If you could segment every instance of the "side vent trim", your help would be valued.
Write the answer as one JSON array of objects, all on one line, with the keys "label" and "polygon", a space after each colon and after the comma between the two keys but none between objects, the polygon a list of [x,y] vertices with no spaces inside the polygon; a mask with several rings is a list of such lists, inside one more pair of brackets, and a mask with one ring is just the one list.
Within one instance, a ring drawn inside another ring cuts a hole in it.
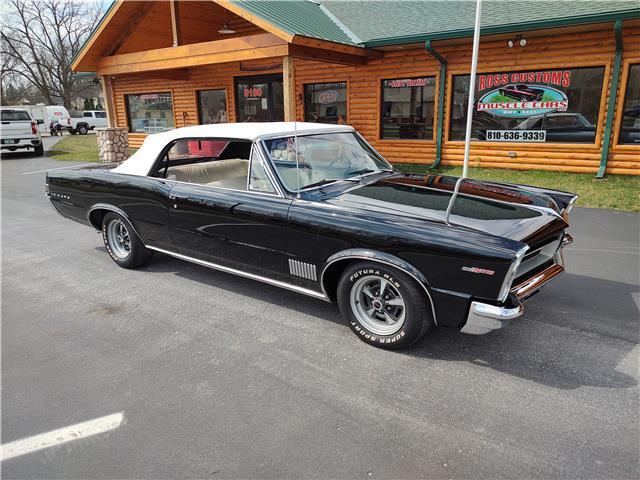
[{"label": "side vent trim", "polygon": [[303,278],[314,281],[317,281],[317,273],[316,266],[313,264],[303,262],[296,260],[290,259],[288,260],[289,266],[290,274],[298,277]]}]

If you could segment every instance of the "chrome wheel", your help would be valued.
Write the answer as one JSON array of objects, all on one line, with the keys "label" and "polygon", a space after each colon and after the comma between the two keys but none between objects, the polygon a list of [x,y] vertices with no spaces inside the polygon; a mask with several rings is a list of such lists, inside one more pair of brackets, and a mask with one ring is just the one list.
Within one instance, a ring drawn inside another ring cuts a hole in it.
[{"label": "chrome wheel", "polygon": [[130,235],[126,226],[120,219],[112,219],[107,226],[107,237],[108,245],[112,252],[119,258],[124,259],[130,255],[131,249],[131,240]]},{"label": "chrome wheel", "polygon": [[351,289],[350,296],[351,309],[359,322],[368,330],[377,335],[393,335],[401,329],[404,323],[406,314],[406,308],[404,300],[398,289],[385,279],[378,276],[369,275],[358,279]]}]

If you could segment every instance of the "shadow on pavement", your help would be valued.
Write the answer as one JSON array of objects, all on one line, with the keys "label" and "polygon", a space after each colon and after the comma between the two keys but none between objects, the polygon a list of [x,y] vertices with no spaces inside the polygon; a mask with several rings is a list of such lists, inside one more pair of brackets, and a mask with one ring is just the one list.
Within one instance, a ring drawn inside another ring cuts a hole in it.
[{"label": "shadow on pavement", "polygon": [[5,161],[14,160],[18,160],[32,158],[41,158],[37,156],[33,150],[26,150],[24,151],[9,152],[3,151],[0,154],[0,160]]},{"label": "shadow on pavement", "polygon": [[[574,389],[585,386],[596,386],[608,388],[627,388],[638,384],[635,378],[616,369],[621,361],[638,343],[639,312],[632,296],[639,289],[636,285],[567,274],[562,279],[549,286],[545,291],[527,303],[525,316],[515,321],[506,329],[482,336],[466,335],[447,328],[434,328],[411,348],[397,354],[426,359],[472,363],[540,384],[560,389]],[[150,264],[143,270],[159,273],[172,272],[181,277],[262,301],[291,309],[303,314],[345,325],[345,335],[351,335],[336,306],[282,289],[156,254]],[[106,253],[102,246],[95,249]]]}]

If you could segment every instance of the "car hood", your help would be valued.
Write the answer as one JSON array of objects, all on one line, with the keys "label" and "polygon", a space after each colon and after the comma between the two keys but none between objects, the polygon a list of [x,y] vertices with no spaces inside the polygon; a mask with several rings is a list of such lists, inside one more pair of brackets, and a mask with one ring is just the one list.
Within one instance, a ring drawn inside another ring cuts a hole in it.
[{"label": "car hood", "polygon": [[343,191],[325,192],[324,201],[340,208],[369,211],[373,214],[403,216],[457,225],[494,235],[533,244],[539,240],[559,232],[568,226],[559,213],[559,208],[551,197],[532,188],[468,179],[462,181],[447,218],[447,212],[459,177],[434,175],[394,174],[376,180],[360,182]]}]

